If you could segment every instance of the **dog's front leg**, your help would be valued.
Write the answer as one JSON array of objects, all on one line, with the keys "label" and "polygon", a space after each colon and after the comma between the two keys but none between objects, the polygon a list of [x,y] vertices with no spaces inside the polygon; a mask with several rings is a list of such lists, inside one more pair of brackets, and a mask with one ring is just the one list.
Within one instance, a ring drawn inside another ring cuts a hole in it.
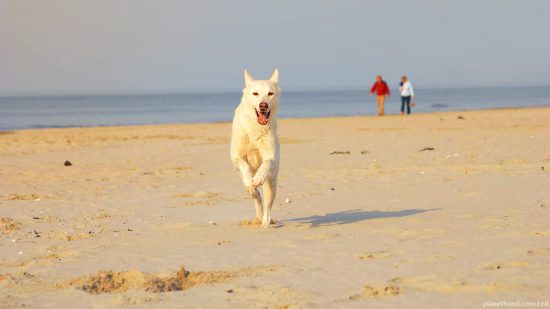
[{"label": "dog's front leg", "polygon": [[273,163],[273,160],[264,160],[256,172],[252,179],[252,184],[250,185],[254,188],[256,188],[262,185],[265,181],[267,177]]},{"label": "dog's front leg", "polygon": [[260,194],[257,189],[257,188],[252,186],[252,180],[253,178],[251,169],[249,165],[245,160],[240,158],[233,159],[235,167],[240,171],[245,189],[248,195],[254,200],[256,211],[256,220],[262,220],[263,213],[262,208],[262,200]]},{"label": "dog's front leg", "polygon": [[250,167],[247,161],[241,158],[234,158],[233,161],[236,168],[240,171],[242,179],[245,189],[249,194],[252,198],[253,197],[255,189],[256,188],[252,188],[253,177],[251,168]]}]

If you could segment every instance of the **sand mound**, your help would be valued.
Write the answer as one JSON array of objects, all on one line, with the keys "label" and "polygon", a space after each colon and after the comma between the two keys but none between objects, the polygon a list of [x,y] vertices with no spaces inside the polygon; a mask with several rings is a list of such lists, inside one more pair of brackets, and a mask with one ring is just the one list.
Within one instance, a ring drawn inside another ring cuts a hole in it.
[{"label": "sand mound", "polygon": [[[62,282],[54,283],[44,277],[25,272],[14,274],[0,273],[0,286],[9,281],[10,293],[35,293],[53,291],[64,289],[75,288],[94,295],[103,294],[130,293],[123,296],[128,298],[123,303],[132,304],[144,303],[159,300],[155,293],[180,291],[199,286],[225,282],[238,277],[263,275],[264,273],[278,270],[280,266],[256,266],[229,271],[197,272],[189,273],[183,266],[174,274],[150,274],[135,270],[117,272],[113,271],[101,271]],[[144,291],[152,294],[142,295]],[[131,294],[135,291],[139,294]]]},{"label": "sand mound", "polygon": [[84,291],[93,294],[98,294],[125,291],[132,288],[138,288],[139,286],[144,284],[145,278],[145,274],[135,271],[121,272],[101,271],[96,274],[84,277],[77,281],[76,287]]},{"label": "sand mound", "polygon": [[110,271],[100,271],[92,275],[84,276],[64,283],[59,287],[75,287],[91,294],[116,293],[123,292],[132,289],[158,293],[162,292],[179,291],[187,289],[200,284],[211,284],[226,281],[239,275],[239,272],[202,272],[190,273],[183,266],[172,276],[155,275],[141,272],[136,270],[116,272]]}]

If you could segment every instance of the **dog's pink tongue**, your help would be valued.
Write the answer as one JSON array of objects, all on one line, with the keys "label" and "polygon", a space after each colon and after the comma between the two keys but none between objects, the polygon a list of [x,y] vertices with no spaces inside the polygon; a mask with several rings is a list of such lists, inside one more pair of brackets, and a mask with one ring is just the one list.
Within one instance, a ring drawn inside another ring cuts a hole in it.
[{"label": "dog's pink tongue", "polygon": [[258,113],[258,122],[263,125],[267,124],[268,121],[267,114],[262,113]]}]

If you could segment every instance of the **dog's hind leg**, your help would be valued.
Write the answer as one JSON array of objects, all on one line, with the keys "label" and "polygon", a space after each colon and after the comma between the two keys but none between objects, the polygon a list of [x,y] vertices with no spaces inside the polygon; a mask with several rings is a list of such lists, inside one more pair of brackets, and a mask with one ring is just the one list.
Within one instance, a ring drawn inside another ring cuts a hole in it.
[{"label": "dog's hind leg", "polygon": [[275,198],[276,192],[276,180],[267,178],[262,186],[263,194],[263,207],[262,228],[268,228],[271,222],[271,209]]},{"label": "dog's hind leg", "polygon": [[241,158],[235,158],[233,159],[234,165],[240,172],[245,189],[250,196],[253,197],[253,191],[250,189],[251,187],[253,172],[250,166],[247,161]]},{"label": "dog's hind leg", "polygon": [[256,213],[256,220],[259,222],[261,222],[263,216],[262,205],[262,199],[258,190],[254,188],[254,192],[253,197],[255,205]]}]

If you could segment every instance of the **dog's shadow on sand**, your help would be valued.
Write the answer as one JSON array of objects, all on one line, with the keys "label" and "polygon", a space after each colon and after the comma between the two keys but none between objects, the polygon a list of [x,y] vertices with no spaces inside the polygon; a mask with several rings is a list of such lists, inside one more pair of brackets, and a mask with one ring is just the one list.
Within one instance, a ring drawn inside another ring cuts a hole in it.
[{"label": "dog's shadow on sand", "polygon": [[408,209],[396,211],[366,211],[359,209],[349,210],[321,215],[317,215],[306,217],[284,220],[287,222],[296,222],[309,224],[313,227],[320,226],[325,226],[346,224],[360,222],[360,221],[383,218],[392,218],[410,216],[424,212],[440,210],[442,208],[434,208],[432,209]]}]

